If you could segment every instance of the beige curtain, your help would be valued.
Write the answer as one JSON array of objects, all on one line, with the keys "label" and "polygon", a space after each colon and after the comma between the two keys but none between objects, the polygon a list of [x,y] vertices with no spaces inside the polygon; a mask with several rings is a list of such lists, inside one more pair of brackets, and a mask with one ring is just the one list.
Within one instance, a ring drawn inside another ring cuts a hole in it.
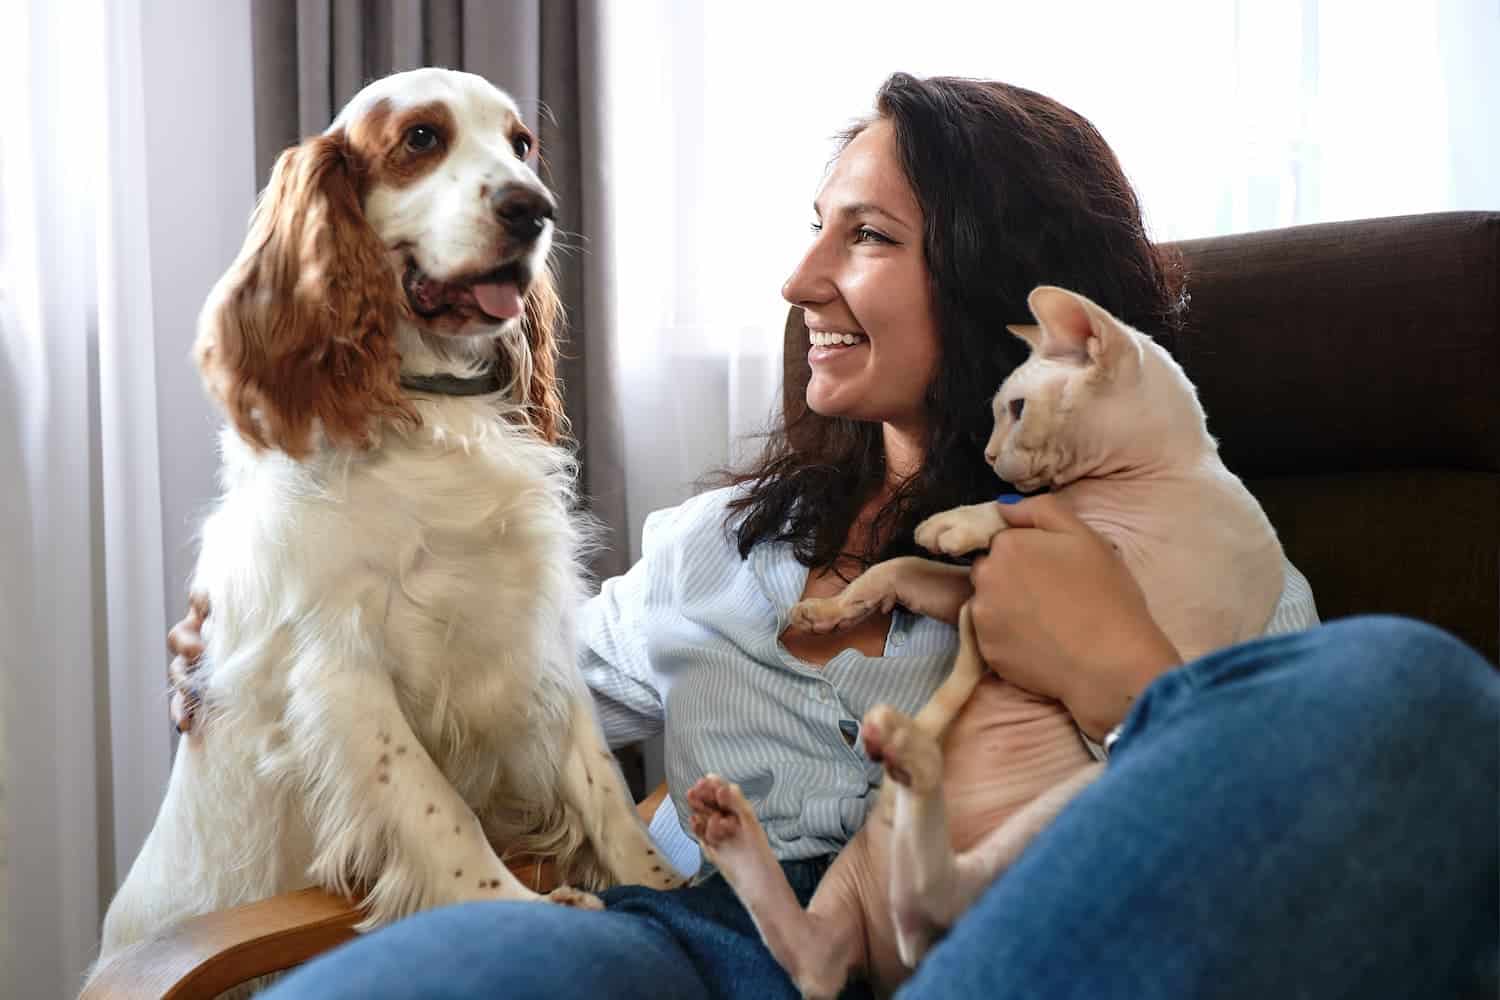
[{"label": "beige curtain", "polygon": [[561,368],[567,406],[582,461],[582,490],[593,512],[609,528],[612,544],[595,558],[593,569],[602,577],[621,573],[628,565],[622,430],[615,388],[605,184],[601,164],[601,0],[260,0],[252,5],[257,179],[262,186],[278,153],[302,137],[322,131],[339,108],[367,82],[385,74],[426,65],[444,66],[481,74],[514,97],[541,143],[544,180],[559,197],[558,226],[581,251],[555,256],[561,294],[569,313],[571,331]]}]

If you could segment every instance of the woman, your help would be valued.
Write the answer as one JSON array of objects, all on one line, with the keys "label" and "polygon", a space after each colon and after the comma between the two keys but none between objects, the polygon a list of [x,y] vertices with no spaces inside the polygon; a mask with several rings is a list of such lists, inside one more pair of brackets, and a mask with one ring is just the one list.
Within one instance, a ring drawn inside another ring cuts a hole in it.
[{"label": "woman", "polygon": [[[771,438],[763,460],[729,486],[648,518],[642,561],[588,604],[583,616],[583,663],[612,743],[666,729],[668,781],[679,810],[686,787],[712,769],[746,788],[797,893],[805,902],[832,856],[863,822],[879,770],[859,755],[853,723],[878,700],[912,711],[935,688],[956,647],[952,628],[898,611],[833,637],[782,632],[786,610],[801,597],[832,595],[868,563],[910,550],[912,527],[931,512],[993,496],[996,486],[982,458],[990,395],[1020,358],[1004,324],[1028,321],[1024,295],[1042,281],[1077,289],[1133,325],[1171,336],[1180,303],[1173,267],[1145,238],[1137,202],[1107,145],[1084,119],[1044,97],[1007,85],[894,75],[879,92],[876,117],[848,136],[819,193],[813,244],[783,290],[816,333],[840,334],[841,346],[814,347],[805,407]],[[1122,724],[1111,766],[933,952],[908,988],[911,995],[1275,995],[1360,987],[1379,996],[1459,985],[1494,948],[1494,810],[1473,810],[1448,788],[1402,780],[1418,747],[1469,791],[1492,795],[1497,777],[1491,747],[1500,694],[1481,660],[1432,629],[1377,619],[1252,643],[1184,667],[1146,612],[1139,590],[1098,537],[1043,497],[1007,508],[1012,530],[975,566],[976,622],[985,656],[1002,677],[1061,701],[1094,740]],[[338,951],[287,979],[273,996],[791,996],[794,992],[729,889],[717,878],[670,895],[628,886],[606,893],[607,913],[490,903],[421,914]],[[1398,948],[1394,907],[1424,905],[1425,955]],[[1277,621],[1289,626],[1316,621],[1305,586],[1292,570]],[[1457,856],[1433,874],[1388,848],[1404,836]],[[1413,815],[1444,830],[1415,840]]]}]

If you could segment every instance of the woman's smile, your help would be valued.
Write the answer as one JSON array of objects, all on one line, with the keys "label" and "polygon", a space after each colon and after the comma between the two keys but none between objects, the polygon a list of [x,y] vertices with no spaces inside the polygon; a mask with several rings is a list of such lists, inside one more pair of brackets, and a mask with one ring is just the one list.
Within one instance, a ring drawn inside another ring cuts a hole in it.
[{"label": "woman's smile", "polygon": [[864,358],[870,340],[862,333],[810,330],[808,360],[810,365],[823,365],[833,363],[848,363],[856,357]]}]

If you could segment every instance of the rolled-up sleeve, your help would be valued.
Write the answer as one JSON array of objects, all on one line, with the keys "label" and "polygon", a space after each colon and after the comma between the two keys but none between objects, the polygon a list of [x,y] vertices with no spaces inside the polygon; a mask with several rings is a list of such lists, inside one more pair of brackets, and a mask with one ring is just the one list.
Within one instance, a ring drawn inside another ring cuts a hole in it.
[{"label": "rolled-up sleeve", "polygon": [[665,683],[653,667],[649,653],[650,598],[662,590],[661,574],[670,571],[675,509],[652,513],[643,527],[642,556],[627,573],[604,582],[599,593],[584,604],[579,617],[579,663],[584,679],[592,692],[608,745],[614,748],[654,736],[662,731],[665,717]]},{"label": "rolled-up sleeve", "polygon": [[1279,602],[1265,631],[1266,635],[1281,634],[1313,628],[1321,623],[1311,586],[1306,577],[1288,560],[1284,560],[1284,588]]}]

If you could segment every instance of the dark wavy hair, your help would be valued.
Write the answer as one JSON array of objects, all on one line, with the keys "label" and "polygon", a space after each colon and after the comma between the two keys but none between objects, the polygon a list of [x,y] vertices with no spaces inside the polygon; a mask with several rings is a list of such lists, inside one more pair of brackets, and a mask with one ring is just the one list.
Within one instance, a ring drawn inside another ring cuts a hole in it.
[{"label": "dark wavy hair", "polygon": [[852,553],[844,549],[857,515],[886,479],[880,424],[817,415],[788,385],[789,407],[769,433],[761,456],[748,468],[724,471],[721,480],[748,487],[732,504],[741,556],[761,541],[790,541],[798,560],[811,568],[833,568],[842,557],[864,565],[916,550],[911,535],[921,519],[945,509],[994,497],[1001,487],[982,455],[993,424],[989,402],[1002,381],[1027,355],[1027,347],[1005,329],[1006,324],[1034,322],[1025,303],[1031,289],[1049,283],[1079,292],[1170,347],[1184,311],[1180,262],[1148,240],[1137,198],[1105,139],[1085,118],[1044,95],[1004,83],[945,77],[921,79],[899,72],[886,79],[876,97],[876,115],[855,125],[839,138],[840,150],[876,119],[891,121],[901,165],[922,212],[924,251],[940,339],[939,371],[926,391],[928,430],[923,468],[898,487],[869,524],[869,535]]}]

